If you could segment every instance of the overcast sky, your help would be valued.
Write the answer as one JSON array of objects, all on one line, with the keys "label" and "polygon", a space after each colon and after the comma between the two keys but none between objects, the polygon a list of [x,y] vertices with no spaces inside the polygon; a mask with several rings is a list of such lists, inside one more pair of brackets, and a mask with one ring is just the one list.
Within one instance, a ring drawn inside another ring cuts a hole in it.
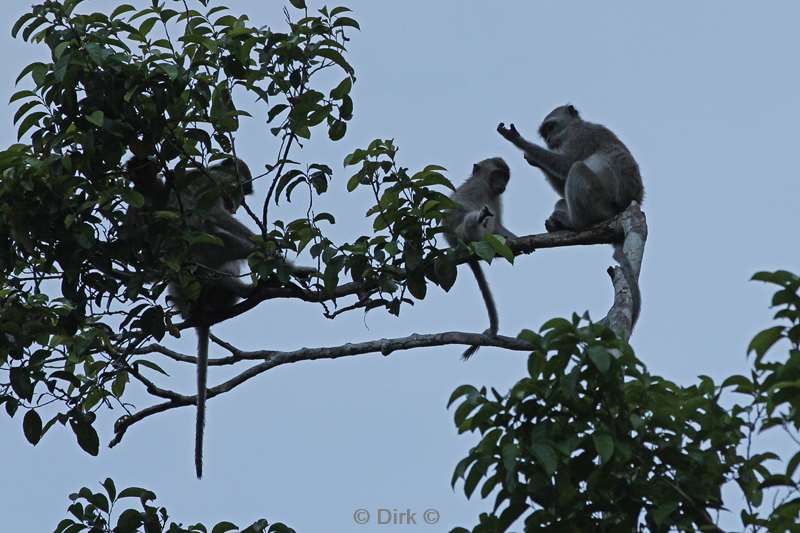
[{"label": "overcast sky", "polygon": [[[555,106],[570,102],[588,119],[611,127],[639,161],[645,185],[649,236],[642,273],[643,312],[631,343],[651,371],[688,385],[701,373],[717,378],[746,369],[746,342],[770,322],[769,289],[747,280],[757,270],[782,268],[799,271],[798,236],[800,185],[796,163],[800,111],[799,38],[800,3],[790,1],[624,2],[510,2],[353,0],[349,2],[364,31],[352,33],[349,57],[357,72],[354,118],[342,142],[314,142],[296,157],[329,163],[336,171],[332,189],[320,202],[339,219],[333,234],[342,241],[369,231],[366,197],[345,194],[344,155],[378,137],[396,139],[401,164],[415,170],[432,163],[446,166],[453,181],[460,181],[478,159],[500,155],[509,162],[513,176],[506,194],[506,225],[517,234],[540,233],[556,198],[540,173],[494,131],[498,121],[512,122],[532,140],[540,121]],[[457,525],[472,526],[491,502],[465,501],[460,484],[455,492],[448,485],[455,465],[477,438],[457,435],[445,400],[460,383],[506,388],[524,375],[526,354],[484,348],[468,363],[461,362],[459,347],[440,348],[299,364],[276,368],[208,405],[204,480],[193,478],[194,409],[186,407],[155,416],[131,428],[120,446],[92,458],[81,452],[69,430],[57,426],[35,449],[24,440],[20,418],[0,417],[0,456],[5,457],[0,484],[0,518],[6,531],[51,531],[64,516],[69,492],[111,476],[121,485],[153,489],[177,521],[213,523],[225,519],[243,526],[260,517],[283,521],[301,533],[365,531],[445,530]],[[450,294],[437,290],[398,317],[350,313],[329,322],[315,305],[272,301],[214,330],[244,348],[290,349],[446,330],[483,331],[487,319],[475,283],[464,270]],[[612,263],[610,246],[545,250],[519,259],[514,267],[499,261],[488,269],[505,335],[540,326],[548,318],[588,310],[597,319],[606,313],[613,295],[605,269]],[[353,511],[380,509],[438,510],[442,521],[436,526],[356,526]],[[43,51],[11,38],[7,29],[0,43],[4,52],[0,99],[11,95],[16,74]],[[238,135],[238,150],[253,168],[261,168],[278,148],[258,117]],[[280,25],[280,2],[229,1],[225,3],[260,25]],[[173,375],[161,383],[182,393],[193,393],[192,369],[167,366]],[[2,146],[15,142],[13,106],[0,110]],[[0,14],[0,27],[9,28],[29,2],[14,0]],[[116,411],[100,418],[101,441],[109,442]],[[191,353],[193,334],[169,345]],[[217,384],[230,373],[212,367],[209,384]],[[110,11],[115,1],[93,1],[89,6]],[[141,408],[150,402],[137,390],[131,397]]]}]

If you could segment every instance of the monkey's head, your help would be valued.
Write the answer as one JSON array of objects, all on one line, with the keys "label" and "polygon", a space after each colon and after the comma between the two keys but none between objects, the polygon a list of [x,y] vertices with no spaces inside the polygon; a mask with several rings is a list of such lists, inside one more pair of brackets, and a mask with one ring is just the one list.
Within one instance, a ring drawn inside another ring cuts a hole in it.
[{"label": "monkey's head", "polygon": [[500,156],[483,160],[473,165],[473,176],[479,177],[485,180],[488,186],[491,195],[496,196],[503,194],[510,179],[510,170],[506,162]]},{"label": "monkey's head", "polygon": [[226,209],[231,213],[235,212],[242,203],[244,197],[253,193],[252,175],[247,165],[243,160],[231,158],[232,159],[226,159],[210,167],[209,171],[217,175],[219,179],[218,183],[223,186],[223,203]]},{"label": "monkey's head", "polygon": [[[233,178],[238,178],[241,188],[242,195],[249,195],[253,193],[252,174],[247,164],[242,159],[234,158],[226,159],[215,165],[215,167],[227,173]],[[233,179],[234,183],[237,180]]]},{"label": "monkey's head", "polygon": [[539,129],[539,134],[551,150],[557,148],[561,142],[560,134],[573,123],[581,120],[580,116],[576,108],[571,105],[564,105],[556,108],[547,115],[543,121]]}]

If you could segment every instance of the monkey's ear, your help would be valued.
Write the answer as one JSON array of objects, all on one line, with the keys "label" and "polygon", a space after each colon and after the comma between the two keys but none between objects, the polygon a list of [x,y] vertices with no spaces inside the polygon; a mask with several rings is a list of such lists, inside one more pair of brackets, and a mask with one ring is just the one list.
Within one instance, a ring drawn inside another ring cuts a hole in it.
[{"label": "monkey's ear", "polygon": [[567,109],[571,116],[575,117],[578,116],[578,112],[576,108],[572,105],[571,104],[567,106]]},{"label": "monkey's ear", "polygon": [[476,164],[473,165],[472,175],[476,175],[478,174],[480,169],[480,165],[476,163]]}]

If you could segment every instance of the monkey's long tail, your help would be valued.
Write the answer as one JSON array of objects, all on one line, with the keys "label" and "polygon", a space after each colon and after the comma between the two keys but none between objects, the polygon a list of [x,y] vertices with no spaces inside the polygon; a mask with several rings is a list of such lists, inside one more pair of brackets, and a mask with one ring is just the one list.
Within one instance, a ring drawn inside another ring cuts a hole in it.
[{"label": "monkey's long tail", "polygon": [[202,469],[203,445],[207,388],[208,353],[209,339],[209,326],[204,326],[196,328],[198,339],[197,372],[197,391],[195,447],[195,462],[196,474],[198,479],[202,478]]},{"label": "monkey's long tail", "polygon": [[[480,265],[477,261],[469,261],[468,264],[476,280],[488,312],[490,323],[488,334],[495,336],[499,329],[499,321],[495,303],[490,288]],[[480,346],[472,345],[461,355],[464,360],[468,359],[477,352]]]}]

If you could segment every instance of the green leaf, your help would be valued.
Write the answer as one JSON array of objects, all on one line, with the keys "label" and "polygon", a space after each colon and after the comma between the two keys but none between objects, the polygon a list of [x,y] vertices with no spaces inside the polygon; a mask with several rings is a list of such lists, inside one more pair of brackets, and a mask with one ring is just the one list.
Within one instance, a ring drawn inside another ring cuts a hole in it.
[{"label": "green leaf", "polygon": [[314,222],[317,223],[322,221],[326,221],[330,223],[330,224],[334,224],[336,223],[335,218],[332,214],[328,213],[320,213],[313,218]]},{"label": "green leaf", "polygon": [[289,0],[292,5],[296,8],[301,9],[305,9],[306,5],[305,0]]},{"label": "green leaf", "polygon": [[124,13],[135,10],[135,7],[129,4],[122,4],[113,10],[110,16],[111,19],[113,19]]},{"label": "green leaf", "polygon": [[225,132],[233,132],[237,130],[239,123],[235,108],[233,104],[229,90],[225,82],[221,82],[215,88],[212,94],[212,102],[210,114],[211,118],[215,125]]},{"label": "green leaf", "polygon": [[478,241],[480,242],[471,243],[470,247],[479,257],[483,259],[489,263],[491,263],[496,254],[493,246],[486,241]]},{"label": "green leaf", "polygon": [[92,425],[84,418],[78,418],[70,421],[70,424],[73,431],[77,438],[78,443],[81,448],[92,456],[97,456],[99,453],[99,437]]},{"label": "green leaf", "polygon": [[142,523],[142,514],[134,509],[127,509],[120,514],[117,523],[117,525],[114,531],[118,531],[121,533],[133,533],[137,532],[139,527]]},{"label": "green leaf", "polygon": [[354,69],[350,65],[339,52],[333,49],[329,48],[321,48],[315,51],[315,55],[332,61],[338,65],[346,72],[352,76],[354,73]]},{"label": "green leaf", "polygon": [[26,439],[34,446],[38,443],[42,435],[42,421],[38,413],[34,410],[30,410],[26,412],[23,421],[23,429]]},{"label": "green leaf", "polygon": [[122,398],[126,386],[129,381],[128,373],[124,371],[119,371],[115,377],[113,382],[111,388],[112,393],[118,398]]},{"label": "green leaf", "polygon": [[436,258],[434,265],[434,269],[439,285],[447,292],[454,284],[457,278],[457,267],[453,259],[450,254],[443,254]]},{"label": "green leaf", "polygon": [[12,37],[16,38],[20,30],[25,23],[36,16],[34,13],[29,12],[22,15],[15,23],[12,28],[11,33]]},{"label": "green leaf", "polygon": [[152,491],[145,489],[137,487],[130,487],[125,489],[119,493],[118,499],[130,497],[139,498],[143,502],[150,500],[156,500],[156,495]]},{"label": "green leaf", "polygon": [[472,385],[466,384],[458,387],[454,390],[449,399],[447,405],[448,409],[452,405],[454,401],[463,396],[469,396],[467,397],[475,396],[479,394],[478,390]]},{"label": "green leaf", "polygon": [[170,375],[165,371],[158,365],[148,360],[143,359],[135,362],[135,364],[140,365],[153,370],[162,374],[166,376]]},{"label": "green leaf", "polygon": [[329,129],[329,138],[333,141],[337,141],[343,138],[345,134],[347,129],[347,125],[345,122],[338,120],[334,120]]},{"label": "green leaf", "polygon": [[472,467],[465,480],[464,485],[464,492],[468,500],[469,499],[489,466],[481,462],[476,462]]},{"label": "green leaf", "polygon": [[22,90],[15,93],[11,96],[9,100],[9,104],[24,98],[31,98],[37,96],[35,92],[28,90]]},{"label": "green leaf", "polygon": [[105,489],[107,493],[109,498],[112,502],[116,500],[116,495],[117,493],[114,481],[110,478],[106,478],[102,485]]},{"label": "green leaf", "polygon": [[798,282],[798,276],[790,272],[782,270],[772,272],[759,272],[753,275],[751,279],[752,280],[760,281],[783,286],[789,286]]},{"label": "green leaf", "polygon": [[614,441],[610,434],[604,433],[595,433],[593,437],[595,448],[600,457],[603,464],[607,464],[613,456],[614,450]]},{"label": "green leaf", "polygon": [[334,21],[331,27],[352,27],[360,30],[360,26],[357,21],[351,18],[347,17],[341,17]]},{"label": "green leaf", "polygon": [[514,264],[514,255],[512,249],[506,245],[504,237],[492,234],[484,235],[484,240],[489,243],[497,254],[505,258],[509,263]]},{"label": "green leaf", "polygon": [[9,371],[9,377],[12,388],[19,398],[31,401],[33,395],[34,387],[31,381],[30,376],[26,369],[23,367],[12,367]]},{"label": "green leaf", "polygon": [[611,363],[611,356],[603,346],[599,345],[592,345],[587,350],[588,357],[598,369],[601,373],[605,373],[610,369]]},{"label": "green leaf", "polygon": [[467,469],[471,464],[477,460],[475,456],[471,454],[465,458],[460,461],[455,467],[453,475],[451,479],[451,487],[454,488],[457,481],[463,478],[465,474]]},{"label": "green leaf", "polygon": [[748,347],[747,353],[756,352],[756,360],[760,360],[775,343],[782,338],[785,330],[784,326],[774,326],[774,327],[766,329],[760,332],[753,338]]},{"label": "green leaf", "polygon": [[736,387],[736,391],[745,394],[751,393],[754,389],[754,385],[746,376],[740,375],[732,375],[725,379],[719,388]]},{"label": "green leaf", "polygon": [[554,475],[557,469],[558,459],[556,452],[549,444],[537,442],[534,442],[531,446],[531,452],[537,463],[540,466],[544,469],[548,476]]},{"label": "green leaf", "polygon": [[90,493],[86,495],[86,499],[96,507],[106,513],[108,513],[109,509],[109,504],[108,500],[104,494],[98,493],[91,493],[91,491],[86,491]]},{"label": "green leaf", "polygon": [[341,100],[345,96],[349,94],[352,88],[352,77],[346,77],[336,87],[330,91],[330,98],[337,100]]},{"label": "green leaf", "polygon": [[221,522],[213,526],[212,533],[226,533],[232,531],[238,530],[237,526],[229,522]]},{"label": "green leaf", "polygon": [[15,114],[13,120],[14,125],[29,111],[33,108],[41,104],[36,100],[32,100],[34,101],[29,101],[24,103],[20,106]]},{"label": "green leaf", "polygon": [[154,17],[146,20],[140,25],[139,29],[139,33],[144,37],[148,35],[154,26],[161,19]]},{"label": "green leaf", "polygon": [[104,121],[104,114],[102,110],[97,110],[93,112],[87,117],[87,121],[94,125],[98,127],[103,127]]},{"label": "green leaf", "polygon": [[518,446],[512,442],[508,442],[502,446],[501,454],[503,465],[508,472],[515,472],[517,465],[517,460],[520,455],[520,450]]},{"label": "green leaf", "polygon": [[26,117],[22,122],[18,130],[17,136],[18,140],[22,138],[28,130],[39,123],[40,119],[47,115],[47,113],[39,111],[40,112],[35,112],[28,115]]},{"label": "green leaf", "polygon": [[271,122],[276,116],[285,110],[289,108],[289,105],[285,104],[277,104],[270,109],[268,113],[268,118],[267,123]]},{"label": "green leaf", "polygon": [[425,298],[427,291],[427,284],[424,275],[415,272],[409,275],[407,279],[407,287],[410,293],[417,299],[422,300]]}]

